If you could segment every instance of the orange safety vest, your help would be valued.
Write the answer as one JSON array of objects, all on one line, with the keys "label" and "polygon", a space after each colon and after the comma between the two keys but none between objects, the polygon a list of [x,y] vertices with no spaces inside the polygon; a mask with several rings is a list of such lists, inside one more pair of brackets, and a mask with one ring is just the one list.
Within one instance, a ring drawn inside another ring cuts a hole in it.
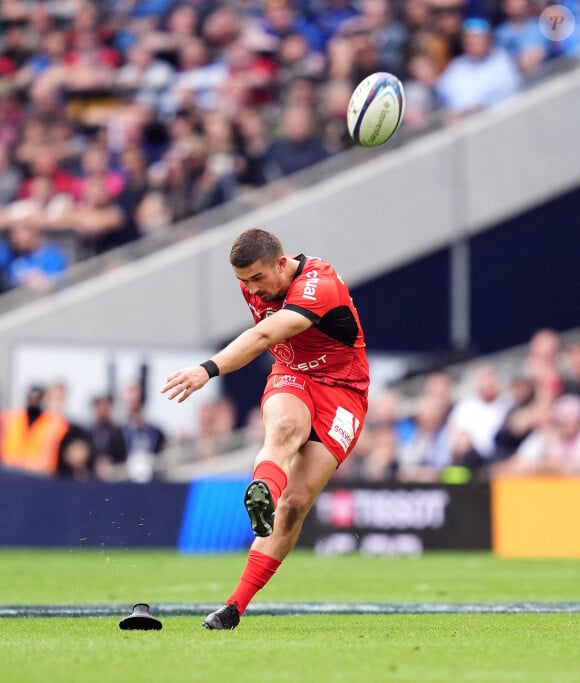
[{"label": "orange safety vest", "polygon": [[68,428],[68,422],[59,414],[49,411],[44,412],[29,426],[26,410],[15,410],[4,413],[1,420],[0,459],[6,466],[18,468],[39,474],[52,475],[56,472],[58,461],[58,452],[61,441]]}]

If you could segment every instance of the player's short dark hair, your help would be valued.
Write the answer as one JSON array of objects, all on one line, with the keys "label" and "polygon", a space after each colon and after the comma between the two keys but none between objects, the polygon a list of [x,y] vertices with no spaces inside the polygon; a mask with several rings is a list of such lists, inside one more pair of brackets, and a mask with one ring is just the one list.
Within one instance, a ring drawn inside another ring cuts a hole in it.
[{"label": "player's short dark hair", "polygon": [[237,268],[245,268],[258,261],[272,262],[283,255],[283,248],[279,239],[271,233],[265,230],[258,228],[251,228],[240,234],[233,243],[230,253],[230,261],[231,265]]}]

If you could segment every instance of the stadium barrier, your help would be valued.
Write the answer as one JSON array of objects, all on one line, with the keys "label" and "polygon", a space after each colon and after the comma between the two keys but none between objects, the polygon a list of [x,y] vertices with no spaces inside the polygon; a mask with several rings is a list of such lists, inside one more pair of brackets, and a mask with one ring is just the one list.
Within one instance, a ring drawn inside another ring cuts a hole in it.
[{"label": "stadium barrier", "polygon": [[[306,520],[298,546],[329,554],[356,552],[379,555],[417,555],[428,550],[491,550],[505,557],[580,557],[580,539],[574,522],[580,517],[580,477],[505,477],[489,483],[406,485],[334,481],[322,492]],[[30,547],[173,548],[192,553],[212,553],[245,550],[253,539],[242,500],[247,476],[202,477],[189,483],[109,483],[48,480],[0,470],[0,547]]]},{"label": "stadium barrier", "polygon": [[83,482],[42,479],[3,470],[0,474],[0,547],[38,547],[167,548],[176,547],[186,552],[214,552],[238,550],[249,546],[252,536],[242,502],[242,493],[248,482],[240,478],[207,478],[188,483],[173,483],[153,482],[148,484]]}]

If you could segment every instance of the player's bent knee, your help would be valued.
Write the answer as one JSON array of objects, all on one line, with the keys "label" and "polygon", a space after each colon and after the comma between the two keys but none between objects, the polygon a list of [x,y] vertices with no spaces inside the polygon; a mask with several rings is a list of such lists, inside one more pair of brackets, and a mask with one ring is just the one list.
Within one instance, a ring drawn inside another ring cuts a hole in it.
[{"label": "player's bent knee", "polygon": [[289,444],[295,444],[297,448],[302,444],[307,430],[307,426],[303,425],[297,417],[292,415],[284,415],[279,417],[269,420],[266,425],[267,432],[276,444],[284,445]]}]

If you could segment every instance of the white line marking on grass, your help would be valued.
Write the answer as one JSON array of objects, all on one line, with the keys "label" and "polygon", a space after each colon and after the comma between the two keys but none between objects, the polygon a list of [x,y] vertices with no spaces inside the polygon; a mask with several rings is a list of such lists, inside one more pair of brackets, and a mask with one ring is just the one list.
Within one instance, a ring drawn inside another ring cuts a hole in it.
[{"label": "white line marking on grass", "polygon": [[[524,602],[502,603],[298,603],[257,603],[248,607],[246,615],[262,616],[311,615],[339,614],[350,615],[373,614],[405,614],[409,615],[430,614],[496,614],[541,613],[551,614],[564,613],[580,613],[580,602]],[[88,617],[112,617],[128,615],[132,610],[132,605],[22,605],[0,606],[0,618]],[[152,614],[157,617],[182,616],[204,616],[217,608],[217,603],[154,603],[149,606]]]}]

